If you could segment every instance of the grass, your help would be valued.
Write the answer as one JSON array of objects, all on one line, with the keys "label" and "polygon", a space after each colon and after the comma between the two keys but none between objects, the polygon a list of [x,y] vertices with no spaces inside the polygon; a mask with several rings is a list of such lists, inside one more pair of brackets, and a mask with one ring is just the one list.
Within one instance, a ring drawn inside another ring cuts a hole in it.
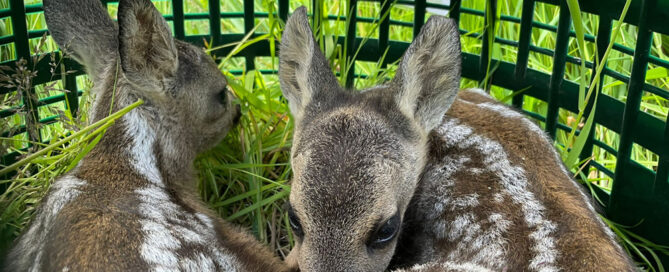
[{"label": "grass", "polygon": [[[276,48],[283,24],[274,13],[279,9],[275,0],[255,0],[255,11],[269,16],[256,16],[254,24],[259,35],[226,46],[234,49],[230,55],[217,57],[221,62],[220,67],[229,80],[230,86],[241,104],[243,113],[240,125],[233,129],[220,145],[198,157],[195,164],[199,172],[199,190],[204,200],[223,217],[250,228],[262,242],[267,244],[280,255],[286,256],[293,242],[283,207],[290,189],[288,182],[291,176],[289,161],[293,123],[289,117],[286,101],[282,98],[276,74],[263,72],[277,69]],[[19,166],[17,176],[0,181],[0,253],[25,226],[52,181],[73,165],[83,153],[94,145],[98,134],[77,134],[91,128],[86,125],[87,91],[91,85],[85,76],[79,76],[76,83],[83,92],[82,109],[76,117],[69,114],[63,102],[41,107],[38,114],[42,117],[55,116],[59,122],[41,127],[41,137],[51,142],[33,144],[37,146],[49,146],[48,152]],[[318,41],[342,83],[346,81],[347,70],[353,67],[356,75],[354,86],[359,89],[372,86],[394,76],[395,65],[384,66],[379,62],[352,62],[342,57],[347,49],[335,43],[337,37],[346,34],[346,1],[321,1],[320,7],[324,15],[336,15],[334,20],[323,20],[316,30]],[[634,255],[644,256],[640,265],[650,270],[664,270],[653,255],[667,253],[667,248],[655,245],[613,223],[609,222]],[[357,13],[358,17],[375,18],[389,16],[391,21],[412,23],[414,16],[413,7],[404,5],[393,5],[388,14],[380,14],[380,3],[359,1]],[[462,14],[460,27],[466,31],[462,38],[463,52],[480,54],[482,47],[476,36],[486,27],[482,16]],[[234,54],[259,40],[268,40],[272,48],[271,57],[257,57],[254,62],[256,70],[245,70],[245,58]],[[665,121],[669,110],[669,102],[662,97],[645,92],[642,101],[641,110]],[[0,153],[18,151],[29,157],[36,150],[27,149],[30,141],[25,132],[14,135],[2,135]],[[609,69],[627,76],[631,73],[632,56],[615,49],[610,52],[607,63]],[[535,22],[556,26],[560,8],[537,1],[534,12]],[[586,96],[588,80],[593,73],[575,64],[566,64],[565,79],[582,84],[582,99]],[[606,75],[602,83],[603,94],[625,102],[627,84]],[[571,38],[568,49],[569,55],[589,59],[597,53],[595,43]],[[587,182],[608,191],[611,187],[611,178],[601,171],[587,169],[579,175]],[[543,48],[555,48],[556,36],[554,32],[533,28],[530,44]],[[632,151],[632,159],[650,169],[657,169],[658,155],[637,145]],[[494,32],[497,37],[509,40],[519,40],[520,24],[499,20]],[[650,64],[646,83],[668,90],[669,82],[666,69]],[[613,41],[624,47],[634,48],[637,30],[633,25],[621,24],[619,35],[612,36]],[[549,55],[531,52],[528,65],[532,69],[551,74],[553,59]],[[491,58],[514,63],[518,53],[515,47],[494,43],[491,52]],[[650,54],[661,59],[669,59],[669,37],[655,34]],[[594,137],[617,150],[620,135],[602,126],[594,125]],[[35,95],[40,99],[64,93],[64,86],[60,81],[35,87]],[[569,158],[569,149],[579,140],[563,130],[558,130],[556,146],[561,149],[565,160]],[[522,0],[500,1],[497,15],[520,17]],[[583,12],[580,22],[573,23],[581,27],[584,36],[597,34],[598,17]],[[391,25],[389,35],[391,40],[409,42],[413,38],[412,26]],[[25,122],[25,112],[4,117],[0,125],[0,133],[15,129]],[[1,95],[0,111],[13,109],[21,105],[21,92],[10,92]],[[600,148],[594,148],[593,159],[612,171],[616,164],[615,156]],[[206,35],[209,30],[209,21],[196,20],[185,23],[187,35]],[[368,39],[378,38],[378,23],[360,23],[356,27],[357,36]],[[560,110],[559,122],[571,127],[586,126],[587,120],[579,120],[577,113]],[[546,114],[548,103],[526,96],[522,109],[541,114]],[[223,19],[220,26],[224,33],[244,33],[243,19]],[[185,13],[207,13],[209,0],[185,0]],[[53,51],[58,47],[48,38],[30,40],[33,53]],[[37,13],[27,17],[30,30],[46,29],[43,14]],[[221,12],[243,11],[243,0],[221,1]],[[12,46],[0,45],[0,61],[15,59],[16,51]],[[491,94],[501,100],[509,101],[512,91],[492,85]],[[0,37],[11,34],[12,28],[10,19],[0,19]],[[484,10],[487,1],[463,1],[463,8]],[[165,14],[171,14],[171,1],[160,0],[154,3]],[[291,11],[304,4],[312,11],[311,0],[290,1]],[[462,87],[479,87],[480,82],[463,78]],[[15,71],[3,71],[11,79],[21,76]],[[109,4],[109,13],[115,17],[117,6]],[[7,0],[0,0],[0,10],[8,7]],[[642,255],[641,250],[653,249],[655,253]],[[66,137],[72,137],[66,144],[57,141]],[[41,3],[35,0],[25,0],[26,4]],[[570,165],[575,172],[579,169],[579,164]],[[428,16],[441,10],[430,10]],[[24,70],[29,71],[35,68],[26,66]]]}]

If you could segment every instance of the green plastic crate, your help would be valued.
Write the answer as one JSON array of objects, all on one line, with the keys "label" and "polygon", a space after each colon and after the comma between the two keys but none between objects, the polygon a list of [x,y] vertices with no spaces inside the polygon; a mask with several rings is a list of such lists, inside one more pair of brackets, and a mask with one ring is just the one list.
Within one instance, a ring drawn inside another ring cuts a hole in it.
[{"label": "green plastic crate", "polygon": [[[565,79],[565,66],[579,63],[583,60],[568,53],[569,40],[575,38],[569,11],[565,0],[523,0],[521,18],[495,14],[498,1],[489,0],[487,10],[468,9],[456,0],[447,5],[428,3],[424,1],[362,1],[348,0],[347,7],[355,11],[362,2],[378,5],[381,15],[396,5],[414,6],[414,22],[396,21],[390,15],[380,21],[377,38],[369,40],[361,46],[356,61],[377,62],[387,47],[386,64],[396,61],[408,46],[408,41],[389,40],[389,29],[393,26],[408,27],[416,36],[426,19],[429,11],[449,11],[449,16],[457,20],[464,16],[475,16],[485,23],[481,31],[461,30],[463,34],[481,41],[480,53],[463,53],[463,77],[477,81],[487,81],[493,85],[515,91],[524,90],[512,98],[512,105],[521,109],[528,96],[547,102],[546,115],[523,111],[543,124],[547,132],[555,139],[558,130],[569,131],[569,127],[557,121],[560,110],[578,113],[578,83]],[[669,0],[634,0],[624,21],[639,28],[634,49],[615,44],[614,50],[634,57],[630,76],[605,68],[602,77],[609,77],[625,82],[627,93],[625,102],[600,93],[594,119],[596,124],[620,135],[618,147],[609,146],[595,139],[592,132],[580,158],[588,158],[596,147],[615,156],[617,163],[613,172],[596,161],[590,161],[588,167],[610,176],[614,180],[611,194],[596,189],[597,196],[604,202],[606,215],[617,223],[633,227],[634,232],[657,244],[669,245],[669,128],[666,117],[661,119],[651,115],[639,108],[643,93],[651,93],[669,100],[669,91],[645,82],[648,64],[669,69],[669,60],[657,58],[649,53],[653,35],[669,35]],[[26,17],[43,12],[40,4],[26,4],[21,0],[3,0],[9,3],[9,9],[0,9],[0,22],[11,22],[12,34],[0,33],[0,53],[15,52],[13,56],[5,55],[2,59],[15,59],[1,62],[0,66],[16,67],[16,60],[25,58],[29,67],[37,67],[37,73],[33,80],[34,86],[61,79],[66,90],[79,90],[76,77],[83,74],[81,66],[69,59],[63,59],[63,71],[75,71],[66,75],[54,77],[50,71],[51,55],[40,59],[30,54],[29,39],[41,38],[47,30],[28,30]],[[251,31],[259,19],[269,17],[268,12],[258,12],[253,0],[237,0],[243,3],[243,10],[233,11],[221,10],[219,0],[209,0],[207,13],[185,13],[184,0],[173,0],[171,13],[165,16],[172,25],[175,37],[201,46],[206,39],[216,46],[241,40],[246,33],[227,33],[218,22],[222,20],[243,20],[245,32]],[[37,99],[27,95],[18,108],[0,111],[0,123],[12,118],[19,107],[29,113],[23,121],[25,125],[12,135],[25,134],[27,138],[36,141],[45,141],[36,125],[57,122],[55,116],[39,116],[38,108],[55,103],[65,103],[67,109],[76,115],[79,105],[80,91]],[[612,33],[612,25],[618,18],[625,4],[625,0],[579,0],[581,10],[599,17],[596,35],[586,35],[585,40],[596,44],[598,57],[602,58]],[[356,35],[356,24],[376,22],[381,18],[357,17],[357,12],[348,12],[351,24],[346,27],[346,35],[337,39],[351,59],[363,40]],[[245,70],[255,69],[254,58],[270,56],[270,42],[262,41],[244,49],[238,56],[245,58]],[[517,25],[521,32],[516,41],[497,37],[489,44],[491,27],[497,20],[502,23]],[[634,143],[659,156],[658,167],[649,169],[630,159]],[[555,5],[560,10],[556,26],[536,21],[533,17],[536,5]],[[488,60],[492,53],[491,44],[515,48],[518,52],[515,62]],[[553,62],[551,74],[528,68],[528,60],[532,53],[551,57]],[[556,36],[555,48],[542,48],[531,44],[531,34],[538,29]],[[193,20],[208,21],[210,35],[186,35],[185,24]],[[277,0],[275,4],[276,16],[285,21],[296,5],[287,0]],[[347,87],[353,86],[355,79],[364,77],[351,68],[346,83]],[[2,166],[17,160],[17,152],[2,156]],[[322,14],[320,1],[312,0],[309,10],[317,14]],[[219,56],[228,54],[233,48],[228,47],[212,52]],[[596,68],[593,59],[587,59],[586,66],[594,72]],[[1,96],[18,90],[2,87]],[[337,16],[329,15],[316,20],[334,20]],[[659,254],[664,264],[669,264],[669,257]],[[10,136],[8,131],[0,131],[2,137]],[[116,1],[101,0],[106,4],[114,5]],[[261,72],[271,74],[277,71],[261,70]],[[36,91],[32,90],[21,90],[26,93]],[[56,53],[56,63],[61,61]]]}]

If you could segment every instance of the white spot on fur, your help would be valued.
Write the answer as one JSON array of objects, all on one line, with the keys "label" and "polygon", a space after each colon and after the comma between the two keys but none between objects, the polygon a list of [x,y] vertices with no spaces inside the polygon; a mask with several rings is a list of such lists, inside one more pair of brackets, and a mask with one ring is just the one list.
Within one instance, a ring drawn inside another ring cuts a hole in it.
[{"label": "white spot on fur", "polygon": [[497,203],[502,203],[504,200],[504,198],[502,194],[500,193],[495,193],[493,196],[493,200]]},{"label": "white spot on fur", "polygon": [[451,211],[454,211],[459,209],[466,208],[475,207],[479,205],[479,201],[478,199],[479,195],[475,193],[471,194],[470,194],[457,197],[453,198],[451,202]]},{"label": "white spot on fur", "polygon": [[[552,146],[552,143],[548,137],[540,127],[528,119],[520,113],[504,105],[488,102],[475,105],[498,113],[504,117],[511,118],[520,119],[523,124],[529,129],[535,133],[541,138],[547,146]],[[562,161],[558,153],[554,149],[551,150],[555,163],[558,164],[564,175],[578,191],[587,207],[595,218],[598,223],[610,240],[614,242],[618,249],[622,251],[622,249],[615,240],[615,235],[611,230],[599,217],[592,204],[591,200],[583,191],[581,187],[577,182],[573,180],[571,174],[562,162]]]},{"label": "white spot on fur", "polygon": [[207,226],[207,228],[213,228],[213,224],[210,218],[204,214],[200,213],[196,213],[195,216]]},{"label": "white spot on fur", "polygon": [[81,193],[80,188],[86,184],[86,182],[71,175],[66,175],[54,182],[42,206],[25,235],[22,236],[13,251],[21,253],[18,267],[30,267],[29,271],[41,271],[42,257],[44,253],[44,248],[46,237],[51,234],[50,231],[53,226],[53,222],[64,207],[73,200]]},{"label": "white spot on fur", "polygon": [[[521,206],[525,221],[530,228],[534,229],[529,236],[535,243],[531,250],[536,254],[530,261],[530,268],[534,270],[547,271],[557,269],[554,265],[557,254],[553,238],[555,227],[552,222],[543,216],[545,208],[528,188],[528,183],[523,167],[512,165],[501,145],[495,141],[473,133],[472,128],[460,123],[457,119],[452,118],[444,122],[438,129],[444,140],[465,149],[472,148],[479,150],[485,159],[483,163],[488,166],[487,170],[497,175],[505,193],[509,195],[513,202]],[[464,226],[465,220],[452,225],[453,229]],[[455,234],[460,234],[460,230],[451,230]]]},{"label": "white spot on fur", "polygon": [[[451,222],[448,235],[448,239],[451,241],[455,241],[456,239],[460,239],[463,241],[469,241],[474,237],[475,233],[479,231],[480,227],[476,222],[476,217],[471,213],[467,213],[465,214],[459,215]],[[440,238],[445,238],[443,237],[437,237]]]},{"label": "white spot on fur", "polygon": [[177,266],[178,259],[174,250],[175,250],[181,247],[180,242],[174,237],[169,229],[165,225],[148,220],[142,220],[141,223],[145,235],[143,241],[140,252],[143,259],[150,265],[157,265],[168,268]]},{"label": "white spot on fur", "polygon": [[474,249],[477,254],[473,257],[472,261],[479,263],[482,263],[491,260],[499,260],[496,264],[496,268],[500,269],[505,266],[505,250],[507,242],[504,240],[503,235],[508,229],[512,225],[511,221],[505,219],[501,214],[493,213],[488,217],[488,221],[491,225],[490,227],[485,229],[485,231],[474,240],[469,247]]},{"label": "white spot on fur", "polygon": [[484,169],[480,168],[473,167],[473,168],[468,169],[469,172],[475,175],[478,175],[484,172]]},{"label": "white spot on fur", "polygon": [[[155,270],[212,271],[214,266],[222,267],[224,271],[235,271],[239,269],[237,260],[227,249],[217,247],[217,236],[212,220],[202,213],[189,213],[175,203],[164,189],[156,185],[150,185],[135,191],[140,201],[139,210],[146,219],[141,221],[144,237],[141,247],[141,257]],[[198,246],[202,251],[191,252],[189,256],[181,256],[176,253],[184,245]]]},{"label": "white spot on fur", "polygon": [[431,262],[433,263],[415,265],[408,270],[395,270],[395,272],[408,271],[416,272],[427,271],[434,271],[457,272],[491,272],[493,271],[474,263],[468,262],[455,262],[447,261],[445,262]]}]

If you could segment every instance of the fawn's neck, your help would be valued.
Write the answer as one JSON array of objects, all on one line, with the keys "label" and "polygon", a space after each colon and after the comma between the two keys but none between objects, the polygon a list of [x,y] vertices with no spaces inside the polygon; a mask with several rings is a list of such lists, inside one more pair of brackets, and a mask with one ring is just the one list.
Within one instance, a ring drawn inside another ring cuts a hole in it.
[{"label": "fawn's neck", "polygon": [[[122,179],[104,182],[125,183],[132,188],[135,183],[152,184],[161,187],[172,187],[177,186],[181,189],[195,189],[195,175],[192,163],[196,155],[191,150],[184,150],[183,145],[174,142],[165,135],[166,129],[160,126],[160,122],[150,105],[144,104],[132,110],[117,120],[115,124],[108,128],[101,140],[81,162],[79,172],[84,171],[92,172],[97,176],[120,176],[127,175],[138,179]],[[127,94],[125,90],[127,86],[121,82],[107,83],[107,89],[114,85],[115,91],[107,90],[97,97],[92,110],[95,119],[102,119],[110,113],[110,105],[117,111],[135,102],[137,98]]]}]

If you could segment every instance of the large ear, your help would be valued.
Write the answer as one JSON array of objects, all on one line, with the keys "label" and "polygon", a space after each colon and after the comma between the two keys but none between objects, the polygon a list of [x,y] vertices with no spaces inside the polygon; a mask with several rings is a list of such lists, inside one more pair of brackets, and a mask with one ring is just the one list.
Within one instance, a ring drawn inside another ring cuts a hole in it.
[{"label": "large ear", "polygon": [[117,28],[105,9],[100,0],[44,0],[44,13],[50,34],[62,50],[84,65],[95,82],[99,80],[104,68],[109,64],[116,61],[116,53],[118,46],[117,38],[118,34]]},{"label": "large ear", "polygon": [[309,24],[305,7],[299,7],[291,16],[287,22],[281,38],[279,74],[281,88],[284,96],[288,101],[291,112],[297,123],[302,119],[306,107],[312,101],[321,101],[330,97],[341,88],[330,67],[325,57],[318,47]]},{"label": "large ear", "polygon": [[164,91],[168,89],[177,72],[178,64],[178,52],[168,24],[150,0],[121,0],[119,4],[118,16],[119,32],[119,51],[122,69],[126,78],[138,88],[148,91]]},{"label": "large ear", "polygon": [[439,16],[432,16],[423,27],[420,33],[406,51],[400,63],[393,83],[397,90],[395,98],[402,112],[411,117],[427,132],[439,125],[443,116],[453,102],[459,89],[461,64],[461,53],[458,26],[454,20]]}]

